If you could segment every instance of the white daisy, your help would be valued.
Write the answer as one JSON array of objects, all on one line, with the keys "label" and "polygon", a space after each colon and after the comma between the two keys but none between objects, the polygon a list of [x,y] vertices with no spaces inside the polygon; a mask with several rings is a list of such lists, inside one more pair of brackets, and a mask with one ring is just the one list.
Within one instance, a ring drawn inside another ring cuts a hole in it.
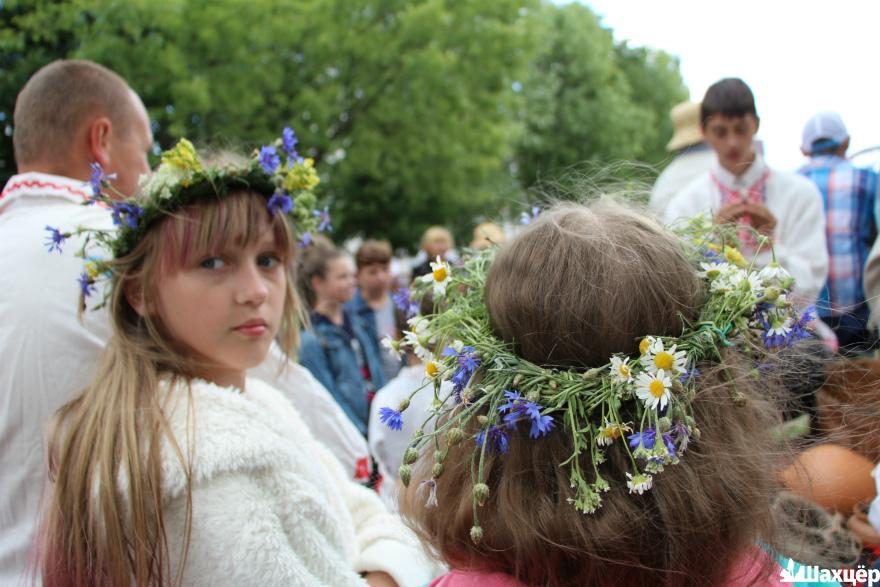
[{"label": "white daisy", "polygon": [[422,276],[422,281],[433,283],[434,296],[444,296],[450,276],[450,268],[448,264],[443,261],[438,254],[436,261],[430,263],[432,273]]},{"label": "white daisy", "polygon": [[658,341],[655,337],[651,336],[647,336],[641,340],[639,344],[639,350],[642,356],[648,354]]},{"label": "white daisy", "polygon": [[646,491],[651,489],[652,485],[652,476],[640,473],[634,476],[627,472],[626,475],[628,479],[627,484],[630,493],[637,493],[640,495]]},{"label": "white daisy", "polygon": [[632,381],[631,366],[627,363],[631,360],[627,357],[623,358],[617,356],[611,357],[611,364],[609,367],[614,380],[622,382],[628,382]]},{"label": "white daisy", "polygon": [[414,353],[423,360],[427,360],[431,358],[432,354],[428,347],[433,341],[433,337],[428,329],[430,322],[423,317],[418,316],[410,319],[408,323],[413,330],[403,331],[403,345],[411,347]]},{"label": "white daisy", "polygon": [[770,283],[774,281],[781,281],[790,277],[790,275],[777,261],[772,261],[760,271],[758,277],[765,283]]},{"label": "white daisy", "polygon": [[599,430],[596,439],[596,443],[600,446],[609,446],[613,443],[615,439],[619,438],[627,431],[631,431],[631,428],[627,425],[621,425],[617,423],[612,423],[606,420],[604,425]]},{"label": "white daisy", "polygon": [[640,360],[644,367],[653,373],[662,370],[673,375],[684,371],[686,362],[686,353],[683,351],[676,351],[676,344],[666,349],[661,339],[656,339],[653,344],[645,354],[643,354]]},{"label": "white daisy", "polygon": [[638,375],[636,386],[636,392],[638,397],[644,401],[646,407],[658,409],[658,404],[660,410],[665,408],[669,400],[670,395],[671,381],[663,369],[659,369],[655,374],[651,374],[643,372]]},{"label": "white daisy", "polygon": [[389,336],[385,336],[381,341],[382,346],[387,349],[390,354],[394,357],[398,358],[403,356],[404,350],[401,345],[401,341],[395,339]]},{"label": "white daisy", "polygon": [[763,290],[763,286],[759,275],[754,273],[743,270],[738,270],[730,276],[729,281],[731,289],[738,289],[745,292],[751,292],[756,296],[760,296]]}]

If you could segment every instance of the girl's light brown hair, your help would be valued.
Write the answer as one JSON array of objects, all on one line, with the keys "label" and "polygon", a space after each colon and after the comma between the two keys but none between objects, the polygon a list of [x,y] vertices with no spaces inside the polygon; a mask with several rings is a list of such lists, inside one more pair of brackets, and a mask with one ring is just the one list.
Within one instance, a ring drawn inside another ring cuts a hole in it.
[{"label": "girl's light brown hair", "polygon": [[[752,378],[752,363],[729,351],[722,364],[699,364],[699,389],[691,407],[701,436],[693,440],[679,462],[654,477],[654,488],[642,495],[628,494],[625,475],[631,466],[621,438],[609,447],[600,471],[611,486],[596,514],[581,514],[568,501],[576,498],[562,462],[572,454],[570,434],[558,416],[555,431],[540,439],[530,439],[526,430],[509,431],[509,453],[502,455],[488,453],[485,468],[490,497],[478,511],[484,538],[476,545],[472,542],[472,446],[453,446],[444,462],[445,470],[436,481],[437,507],[427,508],[418,483],[431,477],[430,458],[419,461],[400,509],[428,546],[453,568],[508,573],[528,585],[636,585],[700,586],[722,584],[738,561],[753,551],[758,538],[773,544],[770,501],[775,489],[778,452],[771,431],[780,418],[769,389]],[[498,253],[485,283],[486,305],[498,337],[514,344],[519,355],[543,366],[589,368],[605,364],[612,353],[638,354],[638,341],[646,335],[679,336],[683,320],[696,318],[704,291],[677,239],[640,213],[606,199],[587,205],[561,204],[544,214]],[[583,454],[581,469],[592,470],[590,454]],[[472,421],[471,435],[480,425]]]},{"label": "girl's light brown hair", "polygon": [[[163,514],[161,444],[167,440],[189,476],[194,452],[199,448],[171,436],[166,410],[176,402],[190,400],[159,393],[161,378],[171,378],[170,390],[177,380],[188,380],[200,367],[188,350],[169,338],[159,317],[150,312],[139,315],[128,300],[131,295],[139,295],[144,306],[150,308],[163,277],[197,260],[197,256],[217,254],[230,241],[243,245],[255,241],[268,222],[274,234],[277,253],[286,267],[290,267],[294,251],[292,231],[281,215],[268,216],[266,196],[244,191],[219,200],[201,202],[188,207],[149,230],[131,253],[116,261],[109,308],[113,332],[101,359],[92,385],[57,412],[50,429],[49,446],[50,477],[53,483],[41,524],[39,557],[45,586],[124,585],[156,585],[181,584],[191,529],[191,479],[187,478],[187,508],[182,553],[169,553]],[[286,353],[293,353],[298,343],[299,306],[288,269],[284,315],[277,339]]]}]

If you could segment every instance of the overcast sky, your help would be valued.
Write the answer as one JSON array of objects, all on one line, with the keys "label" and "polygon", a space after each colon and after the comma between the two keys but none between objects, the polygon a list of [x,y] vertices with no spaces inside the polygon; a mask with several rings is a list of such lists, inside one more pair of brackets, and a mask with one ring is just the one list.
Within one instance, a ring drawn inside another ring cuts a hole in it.
[{"label": "overcast sky", "polygon": [[721,2],[713,0],[585,0],[586,4],[601,16],[604,25],[613,29],[615,40],[629,40],[631,45],[661,48],[679,57],[683,77],[693,100],[700,100],[709,85],[724,77],[741,77],[753,90],[761,123],[759,138],[763,140],[768,163],[782,169],[795,169],[803,160],[799,148],[803,126],[810,116],[819,110],[835,110],[842,116],[851,136],[850,154],[866,147],[880,145],[880,0],[793,1],[785,0],[744,0]]}]

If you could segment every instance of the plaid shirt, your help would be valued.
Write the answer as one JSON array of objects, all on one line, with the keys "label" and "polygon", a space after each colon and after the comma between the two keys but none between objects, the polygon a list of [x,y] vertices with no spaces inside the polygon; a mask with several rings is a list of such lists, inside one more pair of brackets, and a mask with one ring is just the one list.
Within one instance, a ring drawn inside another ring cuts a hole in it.
[{"label": "plaid shirt", "polygon": [[819,316],[837,316],[850,313],[860,314],[867,318],[863,284],[863,273],[866,260],[877,234],[875,207],[877,202],[878,176],[872,170],[856,168],[846,159],[833,155],[817,155],[798,171],[814,182],[821,192],[826,215],[826,231],[829,256],[829,275],[828,280],[820,295],[817,305]]}]

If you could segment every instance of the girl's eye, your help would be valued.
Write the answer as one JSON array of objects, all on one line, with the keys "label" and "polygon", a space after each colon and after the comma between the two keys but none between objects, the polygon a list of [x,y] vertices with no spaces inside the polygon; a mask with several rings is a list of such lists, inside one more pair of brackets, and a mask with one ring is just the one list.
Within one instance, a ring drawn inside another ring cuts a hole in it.
[{"label": "girl's eye", "polygon": [[217,257],[211,257],[207,258],[200,262],[200,267],[206,269],[213,270],[217,270],[225,267],[225,262],[221,258]]},{"label": "girl's eye", "polygon": [[280,260],[277,255],[271,254],[264,255],[259,255],[257,262],[259,267],[266,268],[273,268],[279,264]]}]

